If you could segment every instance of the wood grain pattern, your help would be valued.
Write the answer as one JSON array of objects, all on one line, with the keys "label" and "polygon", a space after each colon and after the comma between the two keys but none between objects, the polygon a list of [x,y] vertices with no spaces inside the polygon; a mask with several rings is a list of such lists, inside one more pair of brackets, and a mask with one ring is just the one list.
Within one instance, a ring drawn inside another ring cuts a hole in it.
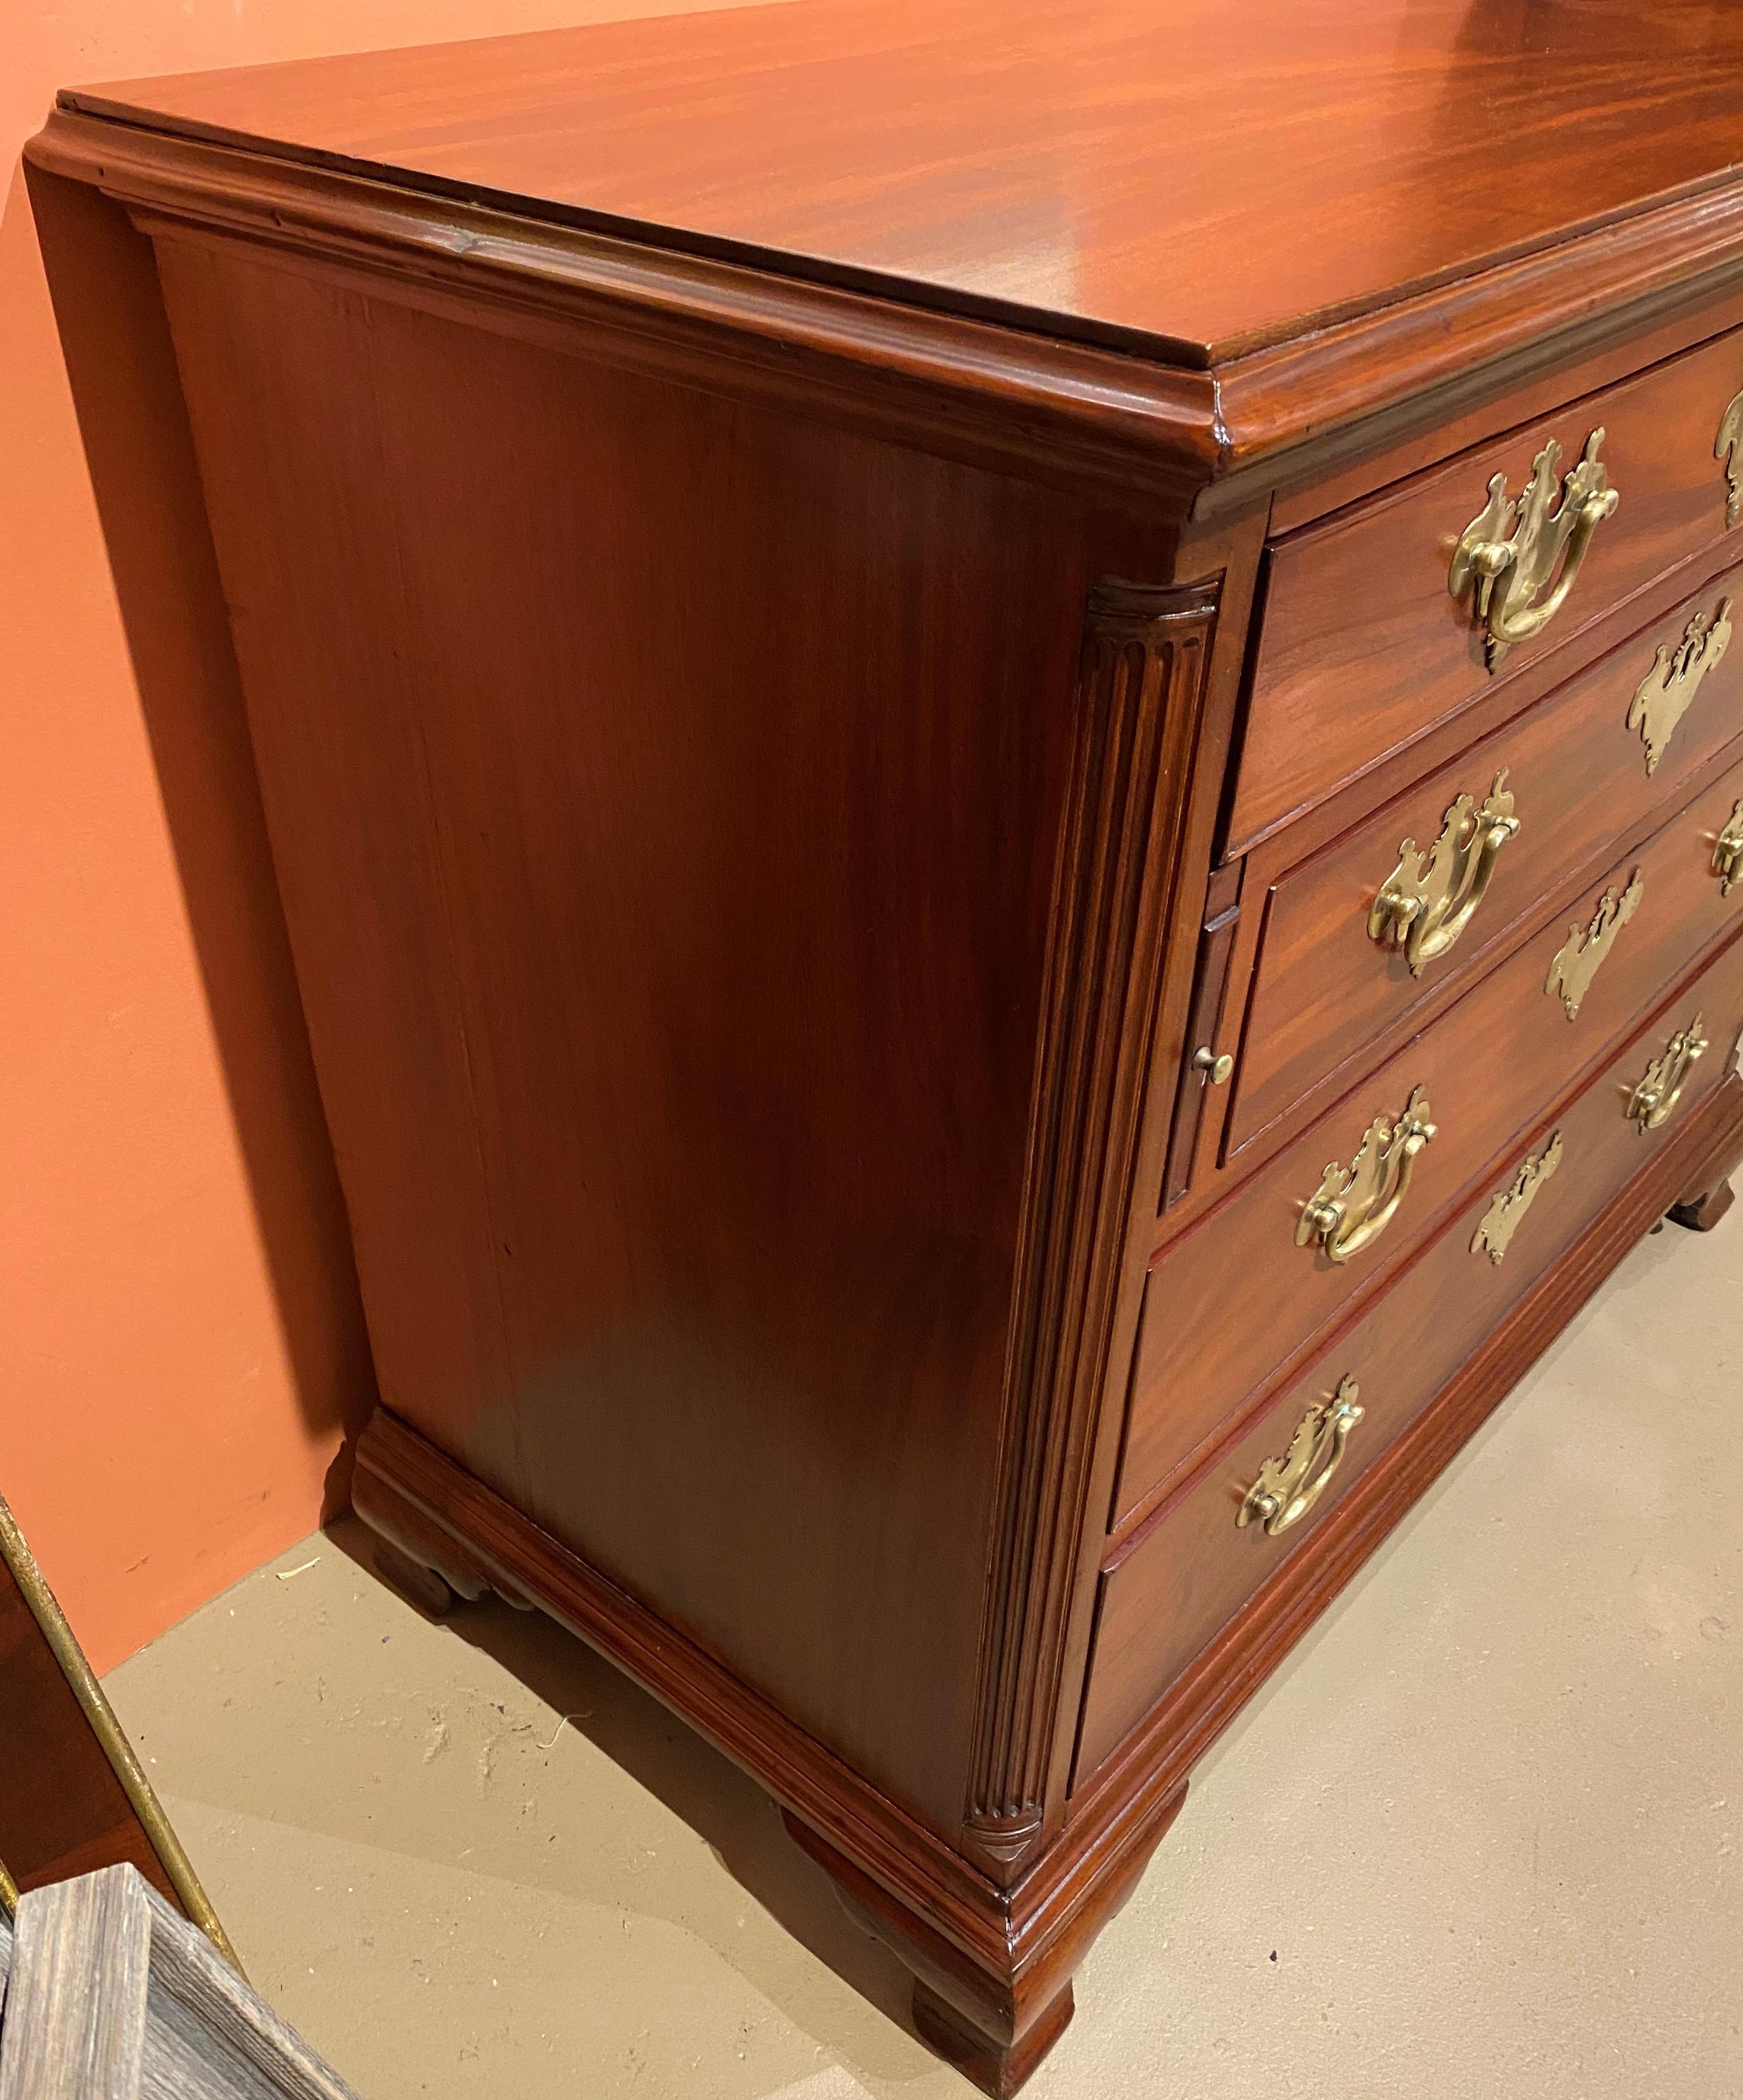
[{"label": "wood grain pattern", "polygon": [[312,170],[56,112],[27,150],[33,166],[101,187],[148,231],[216,233],[382,298],[660,377],[790,411],[804,408],[856,430],[1055,483],[1150,494],[1178,513],[1216,469],[1222,443],[1210,376],[924,310],[900,311],[872,298],[568,227],[549,226],[488,205],[425,199],[381,182]]},{"label": "wood grain pattern", "polygon": [[[299,973],[349,1201],[384,1399],[837,1746],[943,1829],[960,1824],[995,1485],[985,1462],[1001,1419],[1053,878],[1074,735],[1073,671],[1084,598],[1070,510],[1009,483],[622,376],[165,240],[161,267],[228,594]],[[769,1465],[774,1405],[788,1458]]]},{"label": "wood grain pattern", "polygon": [[[1701,771],[1743,730],[1743,652],[1728,655],[1703,678],[1656,772],[1648,772],[1641,737],[1629,726],[1630,701],[1663,650],[1675,650],[1696,615],[1711,617],[1728,598],[1743,604],[1732,571],[1508,725],[1431,774],[1326,849],[1273,880],[1262,905],[1266,917],[1246,1016],[1225,1141],[1230,1156],[1349,1061],[1408,1025],[1421,1007],[1482,969],[1514,928],[1593,860],[1609,858],[1617,842],[1675,804]],[[1379,947],[1367,933],[1368,911],[1408,837],[1425,849],[1440,835],[1446,810],[1462,792],[1480,802],[1503,770],[1521,828],[1500,854],[1482,903],[1454,948],[1413,977],[1401,954]]]},{"label": "wood grain pattern", "polygon": [[12,1929],[0,1922],[0,1980],[9,1981],[0,2028],[0,2094],[6,2100],[355,2100],[350,2089],[270,2008],[200,1931],[172,1909],[125,1863],[33,1891],[22,1897]]},{"label": "wood grain pattern", "polygon": [[[624,355],[692,364],[699,348],[735,367],[735,385],[814,389],[832,413],[858,418],[893,404],[936,446],[992,445],[1043,474],[1148,479],[1202,510],[1261,502],[1272,487],[1301,487],[1613,342],[1723,300],[1743,260],[1743,189],[1730,176],[1729,119],[1701,90],[1702,119],[1668,133],[1659,121],[1709,58],[1723,69],[1735,26],[1704,0],[1677,0],[1648,58],[1617,0],[1555,17],[1558,60],[1465,43],[1468,7],[1411,0],[1411,39],[1380,35],[1352,75],[1346,22],[1328,42],[1294,9],[1272,9],[1247,46],[1248,0],[1201,0],[1193,52],[1236,99],[1256,89],[1278,130],[1281,163],[1307,151],[1317,178],[1375,109],[1427,95],[1464,134],[1455,145],[1413,119],[1409,137],[1422,162],[1381,149],[1370,178],[1411,189],[1414,214],[1354,212],[1348,179],[1322,191],[1291,175],[1289,202],[1312,197],[1315,233],[1283,236],[1292,266],[1308,267],[1357,227],[1443,249],[1441,262],[1366,295],[1328,280],[1330,304],[1203,342],[1097,326],[1058,288],[1078,282],[1053,236],[1004,258],[998,271],[1045,307],[846,265],[699,234],[689,224],[731,157],[698,191],[690,172],[672,223],[621,217],[419,166],[440,152],[435,129],[404,164],[279,138],[271,157],[205,140],[256,135],[246,96],[208,81],[178,117],[173,84],[136,84],[138,99],[71,95],[29,151],[33,163],[298,253],[351,256],[399,278],[611,321]],[[1257,246],[1230,271],[1227,205],[1270,164],[1252,151],[1252,111],[1216,118],[1219,141],[1149,195],[1148,157],[1193,134],[1153,114],[1178,93],[1210,108],[1175,49],[1132,95],[1126,68],[1136,49],[1176,27],[1097,10],[1041,18],[1038,33],[1103,42],[1120,85],[1110,110],[1096,112],[1097,151],[1058,164],[1106,180],[1112,254],[1149,295],[1199,282],[1181,260],[1180,236],[1202,242],[1219,288],[1263,282],[1258,257],[1292,221],[1263,179],[1242,236]],[[531,94],[542,112],[532,151],[563,156],[563,121],[587,104],[576,56],[595,29],[570,49],[538,38],[387,55],[373,91],[361,60],[271,69],[267,103],[289,88],[278,121],[376,121],[386,89],[413,97],[419,77],[465,101],[448,138],[514,130],[516,97]],[[1521,136],[1557,164],[1544,198],[1612,194],[1610,206],[1496,249],[1465,239],[1481,219],[1519,221]],[[957,210],[967,214],[952,247],[966,259],[984,245],[984,201],[951,182],[926,212],[928,245]],[[853,8],[770,11],[762,26],[777,39],[802,20],[856,51]],[[1178,210],[1216,170],[1229,187],[1211,219],[1182,225]],[[1606,110],[1602,121],[1538,127],[1569,94]],[[942,48],[931,13],[910,59],[934,82]],[[1516,95],[1525,128],[1500,154],[1488,130]],[[1653,162],[1667,143],[1701,170],[1679,190]],[[761,188],[770,163],[761,126],[747,132],[746,175]],[[705,61],[707,93],[730,129],[735,118],[713,55]],[[1049,57],[1034,73],[1035,89],[1057,101],[1062,76]],[[680,20],[624,28],[685,40],[699,25]],[[781,350],[782,375],[742,352],[750,339]],[[848,59],[856,106],[875,110],[858,57]],[[1636,103],[1642,66],[1661,61],[1665,82]],[[993,79],[974,31],[963,46],[978,80]],[[1308,78],[1273,65],[1280,36]],[[889,210],[901,178],[876,183],[876,209]],[[100,106],[128,112],[126,126],[80,114]],[[878,135],[912,151],[905,123]],[[1001,23],[991,49],[1010,48],[1013,25]],[[909,171],[923,193],[930,170],[922,158]],[[1091,337],[1141,355],[1104,355]],[[1246,51],[1267,54],[1249,80]],[[1038,135],[1023,112],[1023,153]]]},{"label": "wood grain pattern", "polygon": [[[1092,1771],[1247,1600],[1301,1548],[1400,1433],[1598,1216],[1608,1210],[1675,1134],[1675,1121],[1644,1136],[1623,1112],[1635,1083],[1666,1035],[1701,1009],[1714,1047],[1689,1083],[1676,1114],[1686,1118],[1721,1084],[1743,1025],[1743,944],[1732,943],[1719,962],[1655,1015],[1577,1099],[1521,1138],[1503,1164],[1408,1265],[1392,1287],[1208,1468],[1185,1497],[1172,1498],[1120,1545],[1106,1576],[1079,1749],[1082,1769]],[[1238,1529],[1234,1520],[1264,1459],[1282,1457],[1302,1415],[1349,1376],[1358,1381],[1365,1418],[1354,1431],[1336,1476],[1309,1513],[1286,1533],[1271,1538],[1256,1522]],[[1472,1248],[1472,1236],[1495,1188],[1504,1187],[1518,1162],[1542,1150],[1555,1132],[1562,1138],[1561,1164],[1538,1193],[1500,1265]]]},{"label": "wood grain pattern", "polygon": [[483,194],[784,267],[1209,364],[1561,240],[1678,189],[1719,190],[1743,131],[1743,25],[1715,0],[1667,0],[1646,39],[1622,0],[1522,15],[1506,0],[1381,0],[1355,14],[1330,0],[1188,0],[1161,15],[1132,0],[1101,0],[1066,11],[1033,0],[994,9],[983,0],[833,0],[833,4],[660,19],[70,91],[71,105],[200,137],[245,141],[324,165],[376,167],[448,194]]},{"label": "wood grain pattern", "polygon": [[[1697,954],[1743,927],[1743,891],[1725,895],[1710,867],[1712,843],[1743,787],[1740,766],[1671,818],[1647,844],[1566,900],[1566,909],[1348,1096],[1341,1105],[1251,1176],[1215,1215],[1165,1247],[1150,1275],[1114,1512],[1116,1524],[1130,1524],[1256,1392],[1357,1295],[1374,1290],[1475,1177],[1487,1176],[1546,1101],[1560,1100]],[[1440,1134],[1420,1154],[1405,1207],[1375,1245],[1341,1265],[1293,1242],[1297,1220],[1328,1159],[1349,1164],[1375,1115],[1398,1114],[1414,1087],[1424,1088]],[[1598,973],[1575,1023],[1544,988],[1551,962],[1574,924],[1587,926],[1605,894],[1623,889],[1638,871],[1644,899]]]},{"label": "wood grain pattern", "polygon": [[[1270,555],[1264,635],[1259,649],[1226,851],[1237,854],[1544,653],[1558,648],[1578,660],[1580,631],[1614,605],[1726,532],[1724,479],[1713,457],[1713,436],[1727,404],[1743,385],[1743,339],[1729,336],[1409,482],[1358,510],[1281,543]],[[1602,454],[1622,502],[1595,536],[1568,602],[1540,640],[1515,646],[1496,674],[1489,672],[1468,601],[1454,601],[1447,589],[1449,555],[1460,533],[1482,510],[1490,476],[1502,471],[1516,496],[1542,446],[1553,437],[1563,445],[1564,471],[1577,461],[1591,430],[1606,430]]]},{"label": "wood grain pattern", "polygon": [[151,1927],[145,1882],[131,1867],[116,1866],[39,1889],[18,1906],[0,2039],[0,2100],[139,2100],[142,2085]]}]

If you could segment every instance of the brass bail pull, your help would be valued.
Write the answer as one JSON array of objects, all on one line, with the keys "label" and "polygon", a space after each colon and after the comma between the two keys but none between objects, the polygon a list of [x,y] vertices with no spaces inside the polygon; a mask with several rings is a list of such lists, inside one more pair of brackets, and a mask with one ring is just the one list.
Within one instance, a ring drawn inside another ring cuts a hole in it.
[{"label": "brass bail pull", "polygon": [[1469,793],[1460,794],[1445,812],[1442,831],[1426,854],[1409,837],[1401,841],[1398,865],[1376,895],[1368,920],[1368,936],[1383,947],[1402,951],[1412,975],[1420,977],[1427,964],[1447,952],[1456,943],[1486,894],[1500,850],[1520,828],[1513,796],[1507,789],[1507,770],[1501,770],[1480,807]]},{"label": "brass bail pull", "polygon": [[1345,1375],[1332,1397],[1309,1409],[1298,1426],[1284,1458],[1264,1460],[1255,1480],[1246,1493],[1235,1520],[1240,1529],[1257,1520],[1269,1536],[1276,1536],[1302,1520],[1322,1496],[1336,1472],[1351,1433],[1366,1414],[1357,1401],[1359,1387],[1354,1379]]},{"label": "brass bail pull", "polygon": [[1598,527],[1614,514],[1620,500],[1598,455],[1606,433],[1601,426],[1590,433],[1580,460],[1564,478],[1557,477],[1562,447],[1552,439],[1539,451],[1520,498],[1508,496],[1503,473],[1491,478],[1485,506],[1460,535],[1449,567],[1449,590],[1456,599],[1471,594],[1474,615],[1484,631],[1487,666],[1494,672],[1511,646],[1541,633],[1563,605],[1574,585]]},{"label": "brass bail pull", "polygon": [[1704,1033],[1704,1017],[1698,1012],[1691,1023],[1672,1036],[1663,1053],[1652,1061],[1629,1099],[1626,1112],[1643,1135],[1661,1127],[1675,1111],[1684,1087],[1698,1061],[1710,1046]]},{"label": "brass bail pull", "polygon": [[1721,894],[1728,897],[1733,885],[1743,876],[1743,799],[1736,804],[1726,824],[1715,840],[1710,864],[1712,871],[1720,878]]},{"label": "brass bail pull", "polygon": [[1413,1090],[1401,1116],[1378,1115],[1369,1127],[1348,1169],[1335,1162],[1326,1167],[1319,1188],[1303,1207],[1295,1237],[1298,1246],[1320,1245],[1331,1261],[1342,1264],[1369,1245],[1386,1229],[1408,1192],[1417,1155],[1437,1134],[1419,1087]]}]

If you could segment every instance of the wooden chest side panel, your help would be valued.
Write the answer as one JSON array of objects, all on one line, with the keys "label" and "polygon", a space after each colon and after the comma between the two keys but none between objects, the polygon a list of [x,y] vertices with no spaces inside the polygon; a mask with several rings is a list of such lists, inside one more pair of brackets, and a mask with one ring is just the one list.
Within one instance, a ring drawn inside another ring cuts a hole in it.
[{"label": "wooden chest side panel", "polygon": [[1084,585],[1074,515],[1020,484],[474,331],[198,243],[163,240],[159,253],[260,756],[266,799],[387,1404],[939,1828],[959,1823],[964,1802],[1014,1264]]}]

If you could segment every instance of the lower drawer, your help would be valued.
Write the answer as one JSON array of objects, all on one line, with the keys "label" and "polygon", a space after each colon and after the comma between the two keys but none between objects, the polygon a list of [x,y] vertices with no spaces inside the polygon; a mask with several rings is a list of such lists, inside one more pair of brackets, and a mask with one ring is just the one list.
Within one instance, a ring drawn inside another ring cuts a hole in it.
[{"label": "lower drawer", "polygon": [[[1160,1253],[1147,1282],[1114,1507],[1117,1522],[1139,1521],[1272,1378],[1282,1378],[1357,1298],[1375,1291],[1542,1114],[1608,1057],[1700,955],[1743,922],[1743,881],[1725,881],[1715,865],[1716,840],[1743,823],[1743,762],[1687,802],[1640,848],[1617,863],[1330,1112]],[[1352,1228],[1335,1255],[1310,1229],[1308,1207],[1361,1167],[1345,1193]],[[1405,1177],[1395,1170],[1401,1149],[1373,1120],[1397,1118],[1412,1101],[1436,1130]]]},{"label": "lower drawer", "polygon": [[[1553,1124],[1539,1127],[1506,1169],[1429,1242],[1388,1292],[1186,1492],[1124,1542],[1104,1577],[1076,1769],[1088,1776],[1442,1388],[1507,1312],[1616,1198],[1730,1069],[1743,1017],[1743,941],[1737,942],[1644,1026]],[[1650,1065],[1698,1017],[1707,1049],[1689,1069],[1674,1107],[1661,1098],[1661,1121],[1649,1129],[1630,1110]]]}]

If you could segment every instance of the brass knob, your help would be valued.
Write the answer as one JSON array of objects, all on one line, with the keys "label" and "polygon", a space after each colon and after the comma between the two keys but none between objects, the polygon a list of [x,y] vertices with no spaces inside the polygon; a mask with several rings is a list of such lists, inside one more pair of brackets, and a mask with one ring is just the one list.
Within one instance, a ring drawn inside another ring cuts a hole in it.
[{"label": "brass knob", "polygon": [[1232,1074],[1235,1063],[1232,1054],[1225,1052],[1219,1054],[1210,1046],[1198,1048],[1192,1060],[1192,1068],[1207,1078],[1212,1085],[1220,1087],[1225,1084]]}]

